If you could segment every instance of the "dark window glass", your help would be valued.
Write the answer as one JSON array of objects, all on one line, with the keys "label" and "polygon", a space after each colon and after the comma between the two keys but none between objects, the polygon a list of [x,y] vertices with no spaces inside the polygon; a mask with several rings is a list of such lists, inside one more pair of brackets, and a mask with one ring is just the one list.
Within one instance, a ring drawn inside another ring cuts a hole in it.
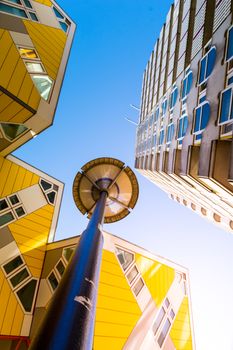
[{"label": "dark window glass", "polygon": [[9,199],[12,205],[14,205],[18,203],[19,203],[19,199],[18,199],[17,195],[12,195],[14,196],[9,197]]},{"label": "dark window glass", "polygon": [[227,61],[233,58],[233,27],[229,30],[228,37],[228,42],[227,53],[226,57]]},{"label": "dark window glass", "polygon": [[17,294],[26,312],[30,312],[32,307],[34,297],[37,284],[37,280],[35,280],[33,279],[24,286],[19,290],[18,289]]},{"label": "dark window glass", "polygon": [[[25,126],[20,124],[2,123],[1,122],[1,126],[5,136],[9,141],[12,141],[18,137],[26,131],[29,129]],[[0,5],[1,7],[1,3]]]},{"label": "dark window glass", "polygon": [[0,4],[0,11],[11,14],[15,15],[20,17],[27,18],[26,12],[24,10],[17,8],[15,8],[11,6],[1,3]]},{"label": "dark window glass", "polygon": [[165,315],[165,311],[163,307],[162,307],[155,322],[153,326],[153,331],[155,336],[156,334],[158,329]]},{"label": "dark window glass", "polygon": [[196,109],[195,121],[194,132],[195,132],[199,131],[200,127],[201,110],[201,107],[200,107]]},{"label": "dark window glass", "polygon": [[41,179],[40,183],[42,187],[45,191],[51,188],[52,186],[53,185],[49,183],[42,179]]},{"label": "dark window glass", "polygon": [[50,203],[53,204],[54,204],[55,200],[56,194],[53,190],[51,193],[50,191],[47,195],[47,197]]},{"label": "dark window glass", "polygon": [[4,210],[4,209],[8,208],[8,205],[5,199],[1,199],[3,200],[0,200],[0,211]]},{"label": "dark window glass", "polygon": [[69,261],[71,258],[73,254],[75,248],[73,247],[71,248],[65,248],[63,252],[63,254],[67,262],[69,262]]},{"label": "dark window glass", "polygon": [[32,6],[29,0],[24,0],[25,6],[29,8],[32,8]]},{"label": "dark window glass", "polygon": [[15,211],[18,217],[20,217],[26,214],[25,213],[25,212],[23,208],[21,207],[19,207],[15,209]]},{"label": "dark window glass", "polygon": [[9,1],[16,4],[20,4],[21,6],[21,1],[19,0],[7,0]]},{"label": "dark window glass", "polygon": [[210,115],[210,107],[209,103],[205,103],[202,108],[201,127],[200,125],[201,130],[205,129],[208,123]]},{"label": "dark window glass", "polygon": [[31,18],[33,21],[37,21],[38,23],[38,19],[35,13],[31,12],[29,12],[29,14]]},{"label": "dark window glass", "polygon": [[48,278],[51,286],[54,291],[56,289],[58,285],[58,281],[54,273],[52,272],[49,276]]},{"label": "dark window glass", "polygon": [[14,217],[12,213],[10,212],[0,215],[0,227],[14,220]]},{"label": "dark window glass", "polygon": [[139,273],[137,268],[135,267],[137,266],[133,266],[127,275],[128,276],[126,276],[130,284],[132,282],[138,274]]},{"label": "dark window glass", "polygon": [[122,250],[118,248],[116,248],[116,251],[118,259],[119,260],[121,265],[122,265],[123,270],[126,270],[129,265],[131,264],[134,259],[134,257],[132,253],[125,251]]},{"label": "dark window glass", "polygon": [[23,264],[22,258],[19,256],[18,256],[12,260],[5,265],[3,267],[7,275],[8,274],[9,274],[14,270]]},{"label": "dark window glass", "polygon": [[166,337],[171,326],[171,322],[167,319],[164,325],[160,335],[158,339],[158,343],[161,348],[163,344]]},{"label": "dark window glass", "polygon": [[26,268],[24,268],[24,269],[20,271],[10,279],[10,281],[13,287],[17,286],[20,283],[29,276],[29,274]]},{"label": "dark window glass", "polygon": [[54,7],[53,6],[53,10],[57,18],[64,19],[64,16]]},{"label": "dark window glass", "polygon": [[133,288],[133,291],[137,297],[138,293],[139,294],[142,289],[144,285],[144,283],[142,279],[140,277],[139,279],[136,283]]},{"label": "dark window glass", "polygon": [[[232,89],[230,88],[222,93],[221,109],[220,116],[220,123],[223,123],[229,120],[230,114],[230,107],[232,103]],[[231,112],[231,119],[232,117],[232,110]]]},{"label": "dark window glass", "polygon": [[63,263],[61,262],[63,261],[59,261],[57,265],[56,266],[57,271],[59,272],[60,276],[62,276],[65,270],[65,267]]}]

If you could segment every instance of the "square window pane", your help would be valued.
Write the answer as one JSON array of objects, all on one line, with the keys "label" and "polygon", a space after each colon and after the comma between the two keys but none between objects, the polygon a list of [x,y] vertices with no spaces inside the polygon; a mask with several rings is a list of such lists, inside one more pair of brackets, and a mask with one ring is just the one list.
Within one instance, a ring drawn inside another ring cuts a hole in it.
[{"label": "square window pane", "polygon": [[38,19],[35,13],[31,12],[29,12],[29,14],[32,20],[38,22]]},{"label": "square window pane", "polygon": [[116,250],[117,256],[119,261],[122,266],[123,270],[126,270],[127,268],[132,262],[134,258],[133,254],[129,252],[121,250],[122,249],[116,248]]},{"label": "square window pane", "polygon": [[21,57],[30,59],[34,59],[38,58],[38,56],[35,50],[30,48],[24,48],[20,47],[19,50]]},{"label": "square window pane", "polygon": [[15,211],[18,217],[20,217],[24,215],[25,215],[25,211],[24,211],[23,207],[19,207],[15,209]]},{"label": "square window pane", "polygon": [[4,210],[4,209],[8,208],[8,205],[6,200],[5,199],[1,199],[3,200],[0,200],[0,211]]},{"label": "square window pane", "polygon": [[10,196],[9,199],[12,205],[14,205],[20,202],[18,196],[16,195],[12,195],[14,196]]},{"label": "square window pane", "polygon": [[21,257],[19,256],[18,256],[3,266],[4,270],[5,270],[6,274],[9,274],[23,264],[23,261]]},{"label": "square window pane", "polygon": [[137,297],[138,293],[139,294],[142,289],[144,285],[144,283],[142,279],[140,277],[139,279],[136,283],[133,288],[133,291]]},{"label": "square window pane", "polygon": [[17,291],[17,294],[25,310],[25,311],[29,312],[31,311],[35,293],[37,284],[37,280],[34,279],[30,281],[27,284]]},{"label": "square window pane", "polygon": [[26,66],[28,71],[31,73],[40,73],[44,72],[44,70],[41,64],[41,63],[30,62],[26,62]]},{"label": "square window pane", "polygon": [[58,285],[58,281],[54,273],[52,272],[49,276],[48,278],[51,286],[54,291],[56,289]]},{"label": "square window pane", "polygon": [[25,279],[29,276],[29,274],[26,268],[24,268],[24,269],[20,271],[15,275],[11,278],[10,277],[10,281],[13,287],[17,286],[19,284]]},{"label": "square window pane", "polygon": [[12,213],[11,212],[7,212],[9,213],[6,213],[2,215],[0,215],[0,227],[4,225],[13,221],[14,219],[14,217]]},{"label": "square window pane", "polygon": [[57,265],[56,264],[56,268],[60,275],[61,277],[64,273],[65,269],[64,263],[63,265],[62,261],[59,261]]},{"label": "square window pane", "polygon": [[127,275],[128,276],[126,276],[130,284],[132,283],[132,282],[138,274],[139,273],[137,268],[135,267],[137,266],[133,266]]},{"label": "square window pane", "polygon": [[23,0],[25,4],[26,7],[31,8],[32,8],[32,6],[29,0]]},{"label": "square window pane", "polygon": [[68,28],[68,25],[64,22],[59,22],[61,27],[64,32],[67,32]]}]

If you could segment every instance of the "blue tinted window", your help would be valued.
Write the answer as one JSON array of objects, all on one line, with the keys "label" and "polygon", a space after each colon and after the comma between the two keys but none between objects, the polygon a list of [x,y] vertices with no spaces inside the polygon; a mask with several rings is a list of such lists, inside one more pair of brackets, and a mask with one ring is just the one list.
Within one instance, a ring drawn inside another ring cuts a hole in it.
[{"label": "blue tinted window", "polygon": [[189,70],[187,74],[183,80],[182,89],[181,97],[183,101],[189,93],[191,89],[193,79],[193,75],[191,70]]},{"label": "blue tinted window", "polygon": [[212,47],[205,56],[201,59],[200,66],[199,84],[201,84],[206,81],[212,72],[213,70],[216,58],[216,48],[214,47]]},{"label": "blue tinted window", "polygon": [[168,127],[167,136],[167,143],[170,143],[173,138],[174,134],[174,124],[170,124]]},{"label": "blue tinted window", "polygon": [[162,115],[163,117],[166,112],[167,108],[167,99],[165,99],[162,104]]},{"label": "blue tinted window", "polygon": [[232,97],[232,88],[230,88],[222,93],[221,109],[220,116],[220,123],[223,123],[233,118]]},{"label": "blue tinted window", "polygon": [[156,145],[156,135],[154,135],[153,138],[153,143],[152,147],[155,147]]},{"label": "blue tinted window", "polygon": [[228,85],[232,84],[233,82],[233,75],[232,77],[228,79]]},{"label": "blue tinted window", "polygon": [[36,13],[30,12],[29,12],[31,19],[35,21],[38,21],[38,19],[36,15],[34,14]]},{"label": "blue tinted window", "polygon": [[29,0],[24,0],[25,6],[29,8],[32,8],[32,6]]},{"label": "blue tinted window", "polygon": [[155,121],[157,121],[159,117],[159,108],[157,108],[155,112]]},{"label": "blue tinted window", "polygon": [[15,8],[11,6],[4,4],[0,3],[0,11],[15,15],[20,17],[27,18],[26,12],[24,10],[17,8]]},{"label": "blue tinted window", "polygon": [[9,1],[16,4],[20,4],[21,6],[21,4],[20,0],[7,0]]},{"label": "blue tinted window", "polygon": [[64,22],[59,22],[61,27],[65,33],[66,31],[67,33],[68,27],[68,25]]},{"label": "blue tinted window", "polygon": [[178,137],[178,139],[180,139],[184,137],[187,131],[188,125],[188,118],[186,114],[185,116],[180,119],[179,122]]},{"label": "blue tinted window", "polygon": [[213,48],[209,51],[207,58],[208,56],[207,65],[206,77],[207,79],[210,75],[214,67],[215,62],[216,58],[216,50],[217,49]]},{"label": "blue tinted window", "polygon": [[53,10],[57,18],[64,19],[64,16],[54,7],[53,6]]},{"label": "blue tinted window", "polygon": [[196,110],[195,121],[194,129],[194,133],[201,131],[207,126],[209,120],[210,114],[210,106],[208,102],[206,102],[198,107]]},{"label": "blue tinted window", "polygon": [[163,143],[164,137],[164,130],[161,130],[160,133],[159,141],[159,145],[161,145]]},{"label": "blue tinted window", "polygon": [[226,59],[227,61],[233,58],[233,27],[229,30],[228,35],[228,43],[227,50]]},{"label": "blue tinted window", "polygon": [[210,107],[209,103],[205,103],[202,108],[201,127],[200,125],[201,130],[205,129],[208,123],[210,115]]},{"label": "blue tinted window", "polygon": [[173,108],[175,105],[178,95],[178,88],[176,87],[174,87],[171,94],[170,98],[169,105],[170,110],[173,109]]}]

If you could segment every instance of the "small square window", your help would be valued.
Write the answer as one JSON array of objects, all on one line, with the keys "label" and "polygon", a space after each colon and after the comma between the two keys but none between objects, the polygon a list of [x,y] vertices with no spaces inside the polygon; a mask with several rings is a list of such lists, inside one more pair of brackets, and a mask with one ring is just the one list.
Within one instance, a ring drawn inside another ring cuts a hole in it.
[{"label": "small square window", "polygon": [[29,12],[29,14],[32,20],[38,22],[38,19],[35,13],[33,12]]},{"label": "small square window", "polygon": [[53,272],[49,275],[48,279],[53,290],[54,290],[56,289],[58,285],[58,281],[54,273]]},{"label": "small square window", "polygon": [[65,267],[61,260],[60,260],[56,266],[56,268],[60,276],[62,276],[64,274],[65,268]]},{"label": "small square window", "polygon": [[23,264],[23,261],[21,257],[19,256],[17,256],[17,257],[10,261],[6,264],[3,267],[3,268],[8,276],[8,274],[9,274]]},{"label": "small square window", "polygon": [[5,199],[1,199],[0,202],[0,211],[4,210],[4,209],[8,208],[8,204],[6,200]]},{"label": "small square window", "polygon": [[33,73],[41,73],[45,72],[43,67],[41,63],[37,62],[25,62],[28,72]]},{"label": "small square window", "polygon": [[11,278],[10,277],[10,281],[13,287],[15,287],[19,284],[25,279],[29,276],[29,274],[26,268],[23,269],[16,274]]},{"label": "small square window", "polygon": [[14,217],[11,211],[9,212],[8,212],[4,214],[0,215],[0,227],[9,223],[13,221],[14,221],[15,218]]},{"label": "small square window", "polygon": [[130,284],[131,282],[132,284],[132,282],[136,277],[139,273],[137,268],[135,267],[137,266],[133,266],[127,275],[128,276],[126,276]]},{"label": "small square window", "polygon": [[10,196],[9,199],[12,205],[15,205],[19,203],[20,202],[18,197],[16,196],[18,195],[12,195],[14,196]]},{"label": "small square window", "polygon": [[15,211],[18,217],[24,216],[25,215],[25,211],[24,211],[23,207],[19,207],[15,209]]},{"label": "small square window", "polygon": [[35,50],[31,48],[26,48],[20,47],[19,50],[21,57],[29,59],[38,59],[38,56]]}]

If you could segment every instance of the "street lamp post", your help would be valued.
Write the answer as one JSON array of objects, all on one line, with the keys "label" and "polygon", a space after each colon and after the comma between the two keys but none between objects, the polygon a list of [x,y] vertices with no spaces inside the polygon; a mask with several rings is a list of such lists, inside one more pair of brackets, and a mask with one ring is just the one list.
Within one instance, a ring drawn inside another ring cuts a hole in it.
[{"label": "street lamp post", "polygon": [[93,340],[97,294],[101,261],[102,257],[103,241],[102,226],[103,222],[113,222],[121,219],[126,216],[135,205],[138,197],[138,186],[136,178],[131,169],[118,160],[111,158],[98,158],[86,164],[76,176],[73,187],[73,193],[75,202],[77,206],[83,214],[87,213],[90,220],[86,229],[82,234],[76,250],[52,299],[44,319],[36,335],[33,339],[29,350],[91,350],[93,346]]}]

